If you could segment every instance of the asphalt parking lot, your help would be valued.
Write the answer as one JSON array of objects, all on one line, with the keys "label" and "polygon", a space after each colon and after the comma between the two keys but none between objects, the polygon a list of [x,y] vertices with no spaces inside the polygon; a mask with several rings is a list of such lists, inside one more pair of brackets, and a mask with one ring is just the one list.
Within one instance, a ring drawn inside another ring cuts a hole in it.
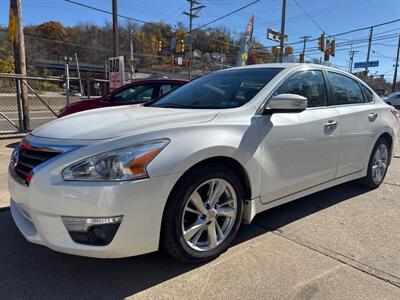
[{"label": "asphalt parking lot", "polygon": [[[312,195],[260,214],[251,225],[242,227],[233,247],[215,261],[202,265],[182,265],[163,253],[155,253],[126,259],[104,260],[85,258],[56,253],[43,247],[26,242],[14,225],[9,210],[0,210],[0,299],[69,299],[73,298],[86,299],[227,299],[400,299],[400,155],[398,146],[386,179],[379,189],[369,190],[351,182]],[[6,172],[9,155],[16,140],[0,140],[0,206],[7,207],[9,197],[6,185]]]}]

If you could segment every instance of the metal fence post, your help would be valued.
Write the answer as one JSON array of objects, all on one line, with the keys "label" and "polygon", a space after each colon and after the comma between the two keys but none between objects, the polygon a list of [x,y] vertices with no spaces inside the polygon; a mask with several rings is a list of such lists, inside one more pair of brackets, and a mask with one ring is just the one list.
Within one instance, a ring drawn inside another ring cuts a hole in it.
[{"label": "metal fence post", "polygon": [[87,73],[86,77],[86,81],[87,87],[86,86],[87,92],[87,99],[90,100],[91,89],[90,82],[89,74]]},{"label": "metal fence post", "polygon": [[65,58],[66,62],[65,67],[65,80],[66,98],[66,105],[69,105],[70,103],[70,93],[69,76],[69,62],[70,58],[66,57]]},{"label": "metal fence post", "polygon": [[23,112],[22,99],[21,95],[22,87],[21,83],[22,83],[20,79],[16,79],[16,83],[17,101],[18,116],[19,126],[19,131],[21,131],[21,132],[25,130],[24,125],[24,117]]}]

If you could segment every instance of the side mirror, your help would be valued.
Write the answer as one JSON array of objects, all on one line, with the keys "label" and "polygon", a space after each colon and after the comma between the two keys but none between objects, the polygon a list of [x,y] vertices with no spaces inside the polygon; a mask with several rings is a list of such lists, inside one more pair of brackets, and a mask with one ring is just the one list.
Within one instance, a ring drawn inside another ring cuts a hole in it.
[{"label": "side mirror", "polygon": [[281,94],[271,98],[264,112],[265,114],[280,113],[293,113],[300,112],[304,111],[307,107],[308,103],[307,98],[296,94]]}]

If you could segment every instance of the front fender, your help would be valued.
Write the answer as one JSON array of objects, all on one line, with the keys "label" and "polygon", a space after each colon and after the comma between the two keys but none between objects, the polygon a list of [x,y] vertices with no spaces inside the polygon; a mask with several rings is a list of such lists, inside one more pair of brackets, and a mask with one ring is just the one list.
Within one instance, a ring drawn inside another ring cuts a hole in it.
[{"label": "front fender", "polygon": [[205,125],[190,128],[190,140],[188,137],[188,128],[175,130],[168,137],[171,141],[169,145],[149,164],[148,169],[149,176],[161,176],[176,173],[184,173],[195,165],[207,159],[218,157],[227,157],[235,160],[243,167],[249,178],[252,194],[252,198],[259,197],[260,191],[261,169],[259,163],[259,130],[257,125],[253,124],[249,126],[229,126],[221,125],[219,126],[214,124],[213,127]]}]

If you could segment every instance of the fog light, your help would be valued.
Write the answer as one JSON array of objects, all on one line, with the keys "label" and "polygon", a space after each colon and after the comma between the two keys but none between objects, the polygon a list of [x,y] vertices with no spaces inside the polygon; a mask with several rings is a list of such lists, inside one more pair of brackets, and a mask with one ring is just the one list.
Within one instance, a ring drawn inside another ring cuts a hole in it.
[{"label": "fog light", "polygon": [[117,216],[113,217],[88,218],[74,217],[62,217],[63,222],[73,241],[77,243],[93,245],[106,245],[110,243],[113,239],[117,231],[122,220],[123,216]]}]

